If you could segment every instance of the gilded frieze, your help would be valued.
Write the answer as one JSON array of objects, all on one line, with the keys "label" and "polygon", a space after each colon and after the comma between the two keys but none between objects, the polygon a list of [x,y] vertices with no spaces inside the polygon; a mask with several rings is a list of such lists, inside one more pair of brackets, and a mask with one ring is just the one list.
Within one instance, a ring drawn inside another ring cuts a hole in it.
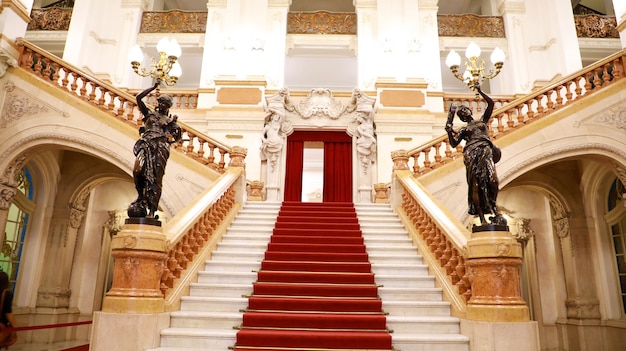
[{"label": "gilded frieze", "polygon": [[142,18],[140,33],[205,33],[207,21],[207,12],[192,12],[176,10],[161,12],[163,11],[154,12],[144,12]]}]

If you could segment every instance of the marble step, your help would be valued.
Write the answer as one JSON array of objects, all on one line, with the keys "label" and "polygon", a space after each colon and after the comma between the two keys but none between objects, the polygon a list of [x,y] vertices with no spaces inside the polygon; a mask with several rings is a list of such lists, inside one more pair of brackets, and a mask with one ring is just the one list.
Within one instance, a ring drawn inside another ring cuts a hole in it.
[{"label": "marble step", "polygon": [[170,313],[170,328],[199,328],[210,329],[210,328],[230,330],[237,326],[241,325],[243,317],[243,312],[214,312],[192,311],[175,311]]},{"label": "marble step", "polygon": [[215,297],[243,297],[251,294],[253,290],[252,284],[242,284],[232,283],[191,283],[189,295],[192,296]]},{"label": "marble step", "polygon": [[417,288],[430,288],[435,287],[435,280],[433,276],[423,275],[425,276],[413,275],[385,274],[376,274],[375,279],[376,283],[384,287],[394,287]]},{"label": "marble step", "polygon": [[256,272],[248,271],[250,272],[233,272],[229,271],[223,272],[213,272],[199,271],[197,277],[197,283],[214,284],[251,284],[258,279],[258,275]]},{"label": "marble step", "polygon": [[409,254],[403,254],[389,253],[381,252],[373,253],[368,251],[369,261],[374,264],[396,263],[423,264],[423,257],[416,252],[416,251]]},{"label": "marble step", "polygon": [[169,328],[161,331],[161,347],[185,347],[206,350],[218,350],[225,351],[235,344],[237,330],[218,330],[195,328]]},{"label": "marble step", "polygon": [[259,271],[261,264],[261,262],[257,260],[248,260],[250,261],[240,260],[236,261],[230,260],[223,260],[213,259],[205,262],[205,267],[204,272],[222,272],[226,271],[237,272],[250,272]]},{"label": "marble step", "polygon": [[394,335],[405,334],[427,334],[431,333],[440,334],[449,334],[460,333],[460,322],[459,318],[448,316],[387,316],[387,326]]},{"label": "marble step", "polygon": [[417,334],[413,333],[407,334],[400,334],[394,333],[392,336],[392,342],[394,349],[404,351],[469,351],[469,338],[461,334]]},{"label": "marble step", "polygon": [[247,308],[249,299],[241,297],[226,297],[182,296],[181,299],[181,311],[195,311],[218,312],[227,312],[236,313]]},{"label": "marble step", "polygon": [[442,301],[443,297],[441,288],[431,288],[433,287],[424,288],[390,287],[382,286],[378,288],[378,293],[382,300],[387,301]]},{"label": "marble step", "polygon": [[417,264],[413,263],[411,264],[405,262],[401,263],[376,263],[372,265],[372,272],[376,274],[376,276],[381,275],[409,275],[428,276],[428,266],[424,264]]},{"label": "marble step", "polygon": [[382,308],[384,312],[389,314],[389,316],[450,316],[450,303],[445,301],[387,301],[383,300],[382,304]]}]

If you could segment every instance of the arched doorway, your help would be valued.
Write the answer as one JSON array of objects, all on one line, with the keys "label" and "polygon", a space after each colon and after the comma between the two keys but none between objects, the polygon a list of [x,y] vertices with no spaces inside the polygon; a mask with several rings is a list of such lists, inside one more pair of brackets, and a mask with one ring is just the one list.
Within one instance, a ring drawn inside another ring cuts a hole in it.
[{"label": "arched doorway", "polygon": [[317,141],[324,143],[323,170],[323,202],[353,202],[352,151],[352,138],[343,131],[334,132],[328,131],[321,132],[315,131],[296,131],[287,137],[287,152],[284,201],[301,201],[303,186],[302,182],[304,146],[305,142]]}]

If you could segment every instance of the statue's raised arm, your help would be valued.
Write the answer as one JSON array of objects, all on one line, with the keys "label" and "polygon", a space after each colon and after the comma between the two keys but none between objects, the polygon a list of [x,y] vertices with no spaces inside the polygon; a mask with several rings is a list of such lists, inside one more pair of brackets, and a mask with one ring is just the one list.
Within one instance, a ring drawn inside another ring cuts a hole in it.
[{"label": "statue's raised arm", "polygon": [[484,123],[488,123],[492,115],[492,114],[495,104],[492,98],[482,91],[482,90],[479,83],[475,83],[474,88],[478,93],[484,99],[487,104],[487,106],[481,118],[481,119]]}]

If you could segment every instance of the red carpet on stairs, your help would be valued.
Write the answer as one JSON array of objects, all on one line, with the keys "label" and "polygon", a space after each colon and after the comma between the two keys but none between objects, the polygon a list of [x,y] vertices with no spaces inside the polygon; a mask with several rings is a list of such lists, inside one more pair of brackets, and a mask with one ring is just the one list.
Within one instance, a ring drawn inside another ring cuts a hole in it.
[{"label": "red carpet on stairs", "polygon": [[382,311],[382,302],[379,298],[354,207],[352,203],[318,203],[284,202],[279,213],[274,231],[250,298],[248,308],[244,314],[241,328],[238,332],[235,351],[293,349],[304,350],[345,349],[392,350],[391,337],[386,328],[386,319]]}]

